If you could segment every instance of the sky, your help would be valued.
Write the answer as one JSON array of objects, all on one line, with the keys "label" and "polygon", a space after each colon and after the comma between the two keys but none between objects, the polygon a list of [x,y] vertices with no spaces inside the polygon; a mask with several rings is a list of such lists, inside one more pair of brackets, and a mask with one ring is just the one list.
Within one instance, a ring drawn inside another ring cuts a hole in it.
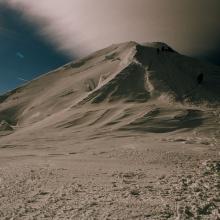
[{"label": "sky", "polygon": [[21,15],[19,11],[14,11],[7,7],[5,7],[0,4],[0,93],[3,93],[16,87],[38,76],[43,73],[45,73],[66,63],[74,58],[66,54],[56,50],[54,46],[48,41],[37,34],[37,28],[31,24],[27,22]]},{"label": "sky", "polygon": [[36,0],[0,0],[0,43],[1,47],[0,54],[0,92],[10,89],[56,67],[112,44],[131,40],[141,42],[163,41],[181,53],[202,59],[220,65],[220,15],[219,11],[220,5],[220,0],[126,0]]}]

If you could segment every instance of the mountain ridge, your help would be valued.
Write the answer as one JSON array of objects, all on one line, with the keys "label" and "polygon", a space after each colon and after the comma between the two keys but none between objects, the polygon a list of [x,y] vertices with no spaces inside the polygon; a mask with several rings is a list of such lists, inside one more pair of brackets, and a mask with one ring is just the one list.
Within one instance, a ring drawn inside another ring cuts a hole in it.
[{"label": "mountain ridge", "polygon": [[[90,121],[90,125],[94,121],[99,120],[100,114],[106,114],[101,109],[108,109],[115,108],[111,106],[124,105],[133,105],[133,113],[128,118],[137,122],[138,114],[145,115],[145,113],[140,113],[134,108],[144,108],[154,103],[159,106],[166,105],[183,106],[174,108],[179,109],[183,108],[183,112],[192,110],[187,110],[187,106],[194,105],[198,107],[205,104],[208,106],[218,106],[220,102],[219,78],[220,68],[216,66],[203,63],[180,54],[167,45],[159,42],[139,44],[135,42],[125,42],[127,43],[115,44],[98,51],[84,58],[74,62],[69,63],[30,82],[0,97],[0,121],[5,121],[10,125],[18,128],[28,126],[43,121],[54,120],[54,124],[65,124],[62,120],[66,121],[65,117],[77,117],[78,113],[73,113],[78,109],[82,108]],[[124,126],[127,123],[121,122],[117,122],[118,118],[125,116],[117,114],[113,109],[106,123],[111,125],[111,120]],[[100,108],[96,114],[90,113],[86,114],[87,108]],[[200,84],[198,84],[197,78],[200,73],[204,74],[204,81]],[[143,117],[141,122],[146,127],[145,119]],[[159,114],[165,114],[162,109]],[[180,127],[175,125],[173,130]],[[124,109],[124,115],[128,110]],[[81,114],[78,118],[83,118]],[[67,116],[63,115],[65,111]],[[173,113],[177,110],[173,109]]]}]

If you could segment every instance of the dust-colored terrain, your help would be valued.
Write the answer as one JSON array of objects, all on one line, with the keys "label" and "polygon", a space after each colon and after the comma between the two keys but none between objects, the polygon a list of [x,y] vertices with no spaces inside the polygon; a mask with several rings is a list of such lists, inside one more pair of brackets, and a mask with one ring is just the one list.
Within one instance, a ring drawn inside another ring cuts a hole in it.
[{"label": "dust-colored terrain", "polygon": [[[220,153],[219,149],[220,125],[220,112],[219,108],[220,96],[220,68],[211,64],[207,64],[179,54],[165,44],[159,43],[140,45],[134,42],[129,42],[108,47],[76,62],[68,64],[4,95],[0,96],[0,219],[131,219],[173,219],[177,220],[192,219],[220,219]],[[204,81],[198,85],[197,76],[204,73]]]}]

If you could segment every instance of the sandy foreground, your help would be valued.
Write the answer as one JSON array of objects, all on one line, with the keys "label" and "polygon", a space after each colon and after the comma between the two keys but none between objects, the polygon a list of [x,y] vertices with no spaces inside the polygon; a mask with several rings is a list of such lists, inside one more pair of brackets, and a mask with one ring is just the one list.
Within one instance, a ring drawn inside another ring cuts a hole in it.
[{"label": "sandy foreground", "polygon": [[43,132],[40,138],[31,145],[31,138],[35,138],[30,136],[19,145],[1,145],[0,167],[0,219],[216,219],[220,218],[219,206],[220,202],[219,187],[220,176],[219,151],[217,140],[213,138],[201,138],[185,133],[166,135],[152,135],[130,134],[125,132],[115,134],[112,132],[104,137],[93,139],[89,138],[82,141],[83,137],[73,138],[66,141],[64,135],[51,140],[48,135],[44,137]]}]

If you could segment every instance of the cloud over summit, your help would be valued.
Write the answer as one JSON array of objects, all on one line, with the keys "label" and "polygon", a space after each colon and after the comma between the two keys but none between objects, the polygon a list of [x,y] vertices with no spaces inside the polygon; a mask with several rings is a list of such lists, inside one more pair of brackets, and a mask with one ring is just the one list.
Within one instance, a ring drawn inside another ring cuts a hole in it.
[{"label": "cloud over summit", "polygon": [[56,44],[59,49],[72,53],[82,55],[117,42],[133,40],[140,42],[153,41],[163,41],[169,44],[181,52],[189,54],[197,54],[206,52],[211,50],[219,44],[220,30],[219,20],[220,16],[218,10],[220,6],[219,0],[213,0],[209,1],[205,0],[183,0],[139,0],[135,1],[131,0],[94,0],[90,1],[86,0],[64,0],[60,1],[48,0],[40,0],[36,1],[24,0],[8,0],[10,6],[20,10],[30,19],[40,26],[41,35],[47,38],[52,42]]}]

